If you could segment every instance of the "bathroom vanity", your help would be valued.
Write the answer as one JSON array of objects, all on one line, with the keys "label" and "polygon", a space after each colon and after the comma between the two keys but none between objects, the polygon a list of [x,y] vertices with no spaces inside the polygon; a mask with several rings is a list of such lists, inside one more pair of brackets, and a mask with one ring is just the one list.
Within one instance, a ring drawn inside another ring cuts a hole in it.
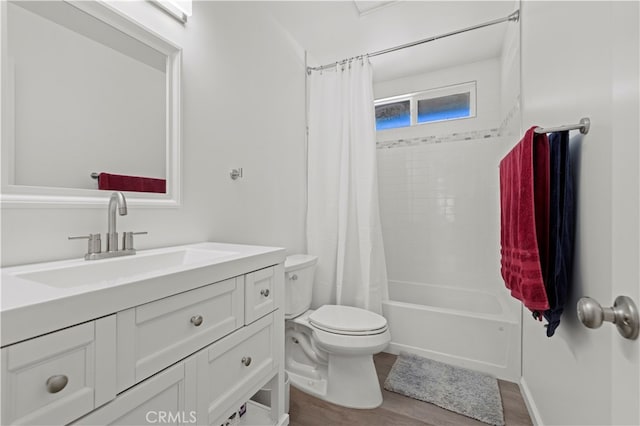
[{"label": "bathroom vanity", "polygon": [[[287,425],[289,416],[284,412],[284,321],[283,312],[284,250],[278,248],[212,243],[202,243],[185,246],[142,251],[134,256],[96,261],[73,260],[6,268],[2,270],[2,351],[2,424],[208,424]],[[272,390],[270,408],[250,401],[250,397],[268,383]],[[238,411],[246,402],[247,412],[240,417]]]}]

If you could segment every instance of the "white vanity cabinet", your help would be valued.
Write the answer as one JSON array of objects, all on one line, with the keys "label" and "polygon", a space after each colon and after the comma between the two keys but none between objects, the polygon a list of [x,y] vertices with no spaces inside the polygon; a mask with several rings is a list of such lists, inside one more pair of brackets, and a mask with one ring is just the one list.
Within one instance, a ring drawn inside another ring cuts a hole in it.
[{"label": "white vanity cabinet", "polygon": [[223,424],[229,413],[239,408],[238,401],[246,401],[271,378],[278,367],[278,351],[274,343],[280,340],[275,337],[276,329],[273,314],[269,314],[220,341],[210,346],[197,355],[198,389],[198,419],[201,424],[217,426]]},{"label": "white vanity cabinet", "polygon": [[126,389],[239,328],[244,325],[244,276],[233,278],[168,297],[117,313],[118,351],[118,392]]},{"label": "white vanity cabinet", "polygon": [[115,315],[112,315],[2,348],[2,424],[66,424],[116,397]]},{"label": "white vanity cabinet", "polygon": [[[275,345],[278,341],[274,319],[277,313],[273,312],[249,325],[213,343],[178,363],[154,375],[120,394],[116,399],[77,421],[73,425],[124,425],[169,424],[225,425],[230,415],[236,412],[259,389],[270,380],[277,380],[280,363],[277,358],[280,353]],[[285,424],[289,421],[277,421],[271,418],[266,408],[250,402],[251,418],[249,425],[266,425]],[[256,410],[263,410],[262,414],[256,414]]]},{"label": "white vanity cabinet", "polygon": [[248,324],[268,313],[276,309],[276,287],[274,267],[266,268],[250,273],[245,276],[245,323]]},{"label": "white vanity cabinet", "polygon": [[[227,250],[234,255],[204,266],[196,265],[176,274],[140,279],[131,284],[106,286],[102,281],[98,292],[61,285],[61,296],[49,295],[44,303],[25,304],[10,310],[10,302],[2,306],[3,330],[10,331],[2,346],[2,424],[97,424],[101,425],[190,424],[221,426],[227,424],[288,425],[288,416],[284,411],[284,250],[276,248],[204,243],[192,246],[196,250]],[[37,284],[19,278],[32,271],[32,266],[3,270],[3,282],[16,287],[3,287],[3,296]],[[67,321],[38,334],[28,324],[24,331],[16,330],[26,317],[35,313]],[[251,396],[267,384],[272,389],[271,408],[250,401]],[[240,418],[238,411],[246,402],[248,411]],[[33,298],[43,297],[44,293],[33,292]],[[92,319],[86,312],[95,312]]]},{"label": "white vanity cabinet", "polygon": [[167,369],[119,395],[115,400],[82,418],[73,424],[82,425],[119,425],[172,424],[176,425],[189,423],[199,424],[196,416],[194,391],[196,377],[194,360],[182,362]]},{"label": "white vanity cabinet", "polygon": [[[283,380],[283,314],[280,309],[284,272],[280,264],[157,300],[117,313],[117,388],[120,393],[115,400],[78,421],[77,424],[191,424],[220,426],[270,380]],[[288,424],[288,418],[275,407],[270,416],[267,408],[261,424]],[[256,404],[250,404],[253,411],[262,409]]]}]

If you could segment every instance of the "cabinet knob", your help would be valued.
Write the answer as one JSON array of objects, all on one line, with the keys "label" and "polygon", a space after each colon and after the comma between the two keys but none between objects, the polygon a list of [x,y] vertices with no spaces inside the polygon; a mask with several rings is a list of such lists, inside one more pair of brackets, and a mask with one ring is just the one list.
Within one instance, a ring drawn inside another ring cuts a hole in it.
[{"label": "cabinet knob", "polygon": [[248,366],[251,364],[252,358],[250,357],[243,357],[241,361],[243,365]]},{"label": "cabinet knob", "polygon": [[270,293],[270,290],[268,289],[262,289],[260,292],[261,295],[265,297],[268,297]]},{"label": "cabinet knob", "polygon": [[46,382],[46,387],[48,392],[53,394],[59,392],[65,388],[68,382],[68,377],[65,375],[54,375],[49,378]]},{"label": "cabinet knob", "polygon": [[196,327],[201,325],[203,321],[203,317],[200,315],[196,315],[191,318],[190,321]]},{"label": "cabinet knob", "polygon": [[298,279],[298,278],[297,274],[292,274],[290,277],[290,279],[294,281]]}]

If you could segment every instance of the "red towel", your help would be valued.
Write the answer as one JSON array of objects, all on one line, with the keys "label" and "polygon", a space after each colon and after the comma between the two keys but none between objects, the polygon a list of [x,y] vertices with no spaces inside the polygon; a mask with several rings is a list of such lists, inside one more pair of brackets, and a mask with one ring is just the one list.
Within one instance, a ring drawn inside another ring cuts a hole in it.
[{"label": "red towel", "polygon": [[105,173],[100,173],[98,180],[98,188],[102,190],[113,190],[122,191],[143,192],[166,193],[166,180],[162,179],[134,176],[121,175]]},{"label": "red towel", "polygon": [[512,296],[522,301],[525,306],[533,311],[543,311],[549,308],[544,282],[548,263],[549,231],[549,148],[547,134],[535,134],[533,126],[526,133],[524,137],[500,162],[501,244],[501,273],[506,285],[511,291]]}]

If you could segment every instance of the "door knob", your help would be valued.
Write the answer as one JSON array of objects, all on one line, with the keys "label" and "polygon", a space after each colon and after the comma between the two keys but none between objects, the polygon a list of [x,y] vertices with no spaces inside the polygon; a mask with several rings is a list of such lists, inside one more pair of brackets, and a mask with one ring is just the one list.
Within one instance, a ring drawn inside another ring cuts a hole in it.
[{"label": "door knob", "polygon": [[628,339],[635,340],[638,336],[640,328],[640,320],[637,307],[631,298],[624,296],[618,296],[615,300],[613,307],[604,308],[595,300],[589,297],[584,297],[579,300],[577,306],[577,313],[580,320],[586,327],[595,329],[600,327],[603,322],[611,322],[615,324],[619,333],[624,337]]}]

